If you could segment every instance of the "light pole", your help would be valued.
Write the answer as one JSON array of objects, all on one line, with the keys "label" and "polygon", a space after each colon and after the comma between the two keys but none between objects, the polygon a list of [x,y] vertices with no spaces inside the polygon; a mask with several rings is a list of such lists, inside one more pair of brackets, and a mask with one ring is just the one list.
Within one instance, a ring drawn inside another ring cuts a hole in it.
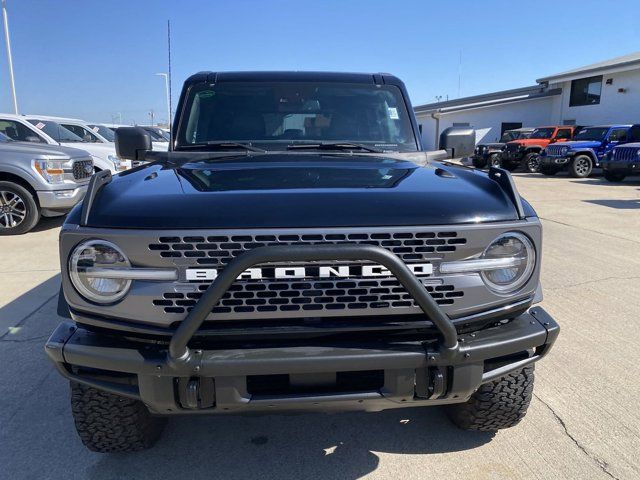
[{"label": "light pole", "polygon": [[18,110],[17,99],[16,95],[14,77],[13,66],[11,49],[8,23],[8,19],[6,7],[6,0],[2,0],[3,23],[8,63],[9,70],[10,84],[13,102],[14,112],[17,116]]},{"label": "light pole", "polygon": [[156,73],[155,75],[159,76],[163,76],[165,80],[166,97],[167,107],[167,118],[168,128],[171,129],[171,121],[170,100],[169,95],[170,95],[168,74],[166,73]]}]

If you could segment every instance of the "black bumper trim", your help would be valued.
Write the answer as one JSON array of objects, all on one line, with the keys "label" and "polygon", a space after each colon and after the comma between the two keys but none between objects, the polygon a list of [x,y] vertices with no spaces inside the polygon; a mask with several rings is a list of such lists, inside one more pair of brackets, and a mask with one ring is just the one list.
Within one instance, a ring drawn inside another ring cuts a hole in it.
[{"label": "black bumper trim", "polygon": [[[460,349],[453,356],[421,342],[376,343],[360,345],[336,344],[291,347],[194,350],[192,363],[172,362],[166,355],[166,346],[134,342],[82,329],[69,322],[60,324],[46,344],[46,351],[62,375],[71,380],[124,396],[141,399],[155,412],[166,414],[179,413],[220,413],[236,410],[379,410],[396,407],[453,403],[464,401],[482,384],[539,360],[548,353],[559,332],[559,326],[543,309],[536,307],[507,323],[458,337]],[[329,372],[383,370],[385,380],[383,389],[369,392],[271,396],[252,396],[246,392],[246,377],[250,375],[304,374],[312,375]],[[191,410],[183,408],[176,400],[176,378],[213,378],[216,402],[213,408]],[[432,398],[419,392],[419,385],[427,385],[421,390],[428,391],[429,377],[433,371],[445,372],[448,377],[447,392]],[[109,381],[108,372],[133,375],[137,380],[133,385]],[[97,369],[100,375],[92,375],[90,369]],[[523,352],[529,352],[527,357],[522,359]],[[509,355],[521,355],[510,360]]]}]

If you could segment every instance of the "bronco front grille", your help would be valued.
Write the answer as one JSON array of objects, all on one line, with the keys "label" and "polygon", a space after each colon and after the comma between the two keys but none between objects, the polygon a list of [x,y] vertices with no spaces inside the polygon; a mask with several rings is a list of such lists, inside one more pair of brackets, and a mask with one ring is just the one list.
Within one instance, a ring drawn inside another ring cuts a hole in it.
[{"label": "bronco front grille", "polygon": [[[94,172],[93,171],[93,162],[90,160],[78,160],[73,163],[73,173],[74,179],[79,180],[88,178],[92,176]],[[91,167],[90,169],[87,167]]]},{"label": "bronco front grille", "polygon": [[[237,318],[243,315],[266,317],[281,314],[309,316],[339,315],[341,311],[349,311],[349,315],[367,311],[403,313],[415,313],[420,310],[411,297],[394,277],[355,277],[345,278],[238,279],[211,312],[215,318]],[[467,245],[467,238],[456,231],[386,231],[377,229],[373,232],[320,233],[306,234],[263,234],[161,237],[148,245],[149,249],[161,257],[187,267],[210,268],[220,269],[242,252],[262,246],[282,245],[357,244],[380,246],[393,252],[408,264],[443,259],[455,253],[458,248]],[[152,299],[154,306],[169,314],[184,315],[194,306],[210,283],[201,280],[189,282],[184,282],[181,289],[168,291]],[[460,289],[437,278],[427,276],[421,278],[426,288],[440,305],[451,305],[465,294]],[[362,262],[327,262],[331,264],[362,265]]]},{"label": "bronco front grille", "polygon": [[259,235],[162,237],[156,242],[149,244],[149,250],[156,251],[163,258],[191,258],[198,265],[224,266],[234,257],[245,251],[262,246],[285,245],[309,245],[326,243],[335,244],[361,244],[381,246],[393,252],[406,262],[419,261],[433,255],[456,251],[456,246],[466,244],[467,240],[454,231],[432,232],[386,232],[345,234]]},{"label": "bronco front grille", "polygon": [[640,157],[638,154],[640,148],[636,147],[617,147],[613,152],[613,156],[614,160],[622,162],[640,162]]},{"label": "bronco front grille", "polygon": [[[296,280],[266,282],[258,280],[236,281],[211,312],[215,314],[232,314],[298,312],[302,315],[322,312],[347,310],[414,309],[418,306],[411,297],[395,278],[375,279],[347,279],[314,281]],[[189,293],[171,292],[165,293],[162,298],[153,299],[153,304],[158,307],[163,307],[165,313],[183,314],[191,310],[210,284],[198,284],[197,291]],[[426,283],[425,287],[439,305],[451,305],[465,293],[452,286],[434,280],[431,285]]]}]

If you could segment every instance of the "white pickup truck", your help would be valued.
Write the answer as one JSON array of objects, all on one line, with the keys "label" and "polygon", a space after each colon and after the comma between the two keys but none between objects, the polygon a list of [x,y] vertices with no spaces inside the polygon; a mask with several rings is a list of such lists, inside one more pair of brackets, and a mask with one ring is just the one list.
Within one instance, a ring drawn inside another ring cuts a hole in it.
[{"label": "white pickup truck", "polygon": [[94,163],[95,171],[109,170],[114,174],[131,167],[130,162],[121,160],[117,157],[114,144],[109,142],[101,142],[87,141],[63,126],[58,122],[46,116],[26,115],[0,114],[0,131],[12,140],[80,148],[90,153]]}]

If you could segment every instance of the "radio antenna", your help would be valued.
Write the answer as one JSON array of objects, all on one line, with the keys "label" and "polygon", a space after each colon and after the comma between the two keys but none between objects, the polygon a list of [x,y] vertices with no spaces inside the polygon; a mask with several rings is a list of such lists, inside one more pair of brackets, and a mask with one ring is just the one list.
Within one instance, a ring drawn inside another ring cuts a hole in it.
[{"label": "radio antenna", "polygon": [[169,132],[170,138],[169,147],[169,151],[173,151],[173,125],[171,111],[172,113],[172,106],[171,97],[172,99],[171,88],[172,83],[171,80],[171,35],[170,20],[168,20],[167,23],[168,55],[168,110],[169,108],[168,114]]}]

